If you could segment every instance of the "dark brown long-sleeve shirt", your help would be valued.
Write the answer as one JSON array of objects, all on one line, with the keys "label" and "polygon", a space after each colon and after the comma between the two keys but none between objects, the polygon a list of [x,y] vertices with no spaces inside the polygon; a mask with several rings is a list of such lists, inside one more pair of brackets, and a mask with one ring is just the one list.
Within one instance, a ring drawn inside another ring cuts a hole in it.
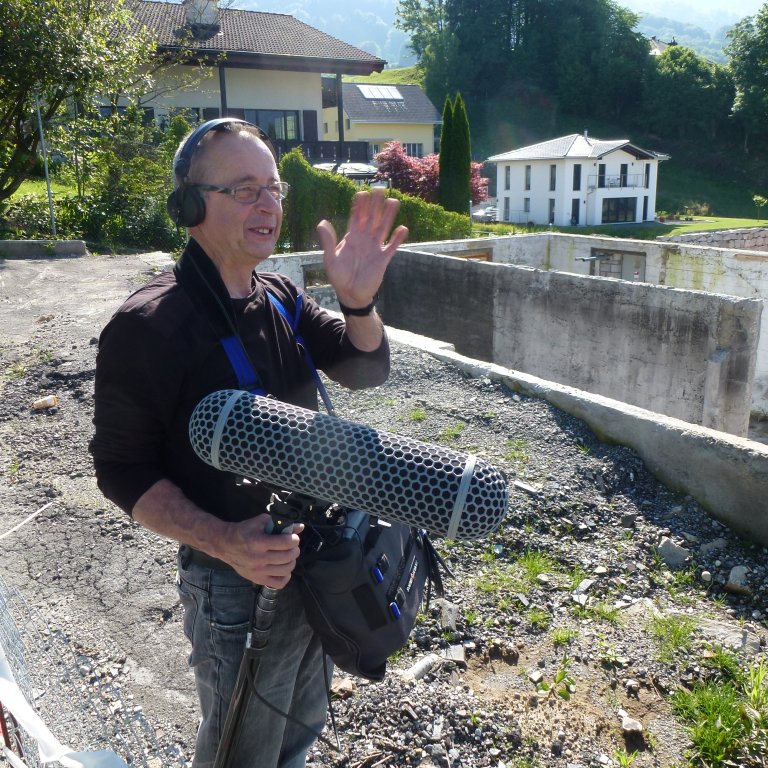
[{"label": "dark brown long-sleeve shirt", "polygon": [[[237,521],[262,513],[268,494],[256,502],[235,485],[235,477],[206,465],[195,455],[188,438],[189,417],[199,401],[213,390],[238,388],[236,375],[219,340],[236,329],[266,392],[280,399],[307,408],[317,408],[317,393],[313,376],[288,324],[265,295],[267,286],[291,314],[295,311],[298,289],[286,277],[273,273],[256,273],[252,294],[244,299],[230,299],[213,263],[193,240],[173,271],[162,274],[130,296],[101,333],[96,371],[94,435],[90,446],[99,487],[106,496],[129,514],[138,500],[156,482],[166,477],[180,487],[198,506],[224,520]],[[367,353],[357,350],[346,336],[344,322],[325,311],[305,295],[297,332],[303,339],[316,367],[343,385],[355,389],[382,384],[389,372],[389,349],[386,336],[378,350]]]}]

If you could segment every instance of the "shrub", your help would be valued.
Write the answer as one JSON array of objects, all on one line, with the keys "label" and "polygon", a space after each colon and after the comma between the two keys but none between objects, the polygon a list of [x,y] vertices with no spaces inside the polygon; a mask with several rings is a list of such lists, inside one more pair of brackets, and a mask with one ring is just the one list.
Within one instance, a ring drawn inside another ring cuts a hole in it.
[{"label": "shrub", "polygon": [[[313,169],[297,148],[283,156],[280,165],[281,178],[292,186],[284,205],[284,214],[279,251],[284,252],[310,250],[318,247],[319,243],[315,229],[318,222],[324,218],[332,222],[340,238],[345,230],[353,196],[359,190],[349,179],[326,171],[320,171]],[[410,242],[461,238],[469,235],[469,217],[458,214],[447,212],[441,207],[391,189],[389,194],[399,200],[401,205],[396,224],[405,224],[409,229]]]}]

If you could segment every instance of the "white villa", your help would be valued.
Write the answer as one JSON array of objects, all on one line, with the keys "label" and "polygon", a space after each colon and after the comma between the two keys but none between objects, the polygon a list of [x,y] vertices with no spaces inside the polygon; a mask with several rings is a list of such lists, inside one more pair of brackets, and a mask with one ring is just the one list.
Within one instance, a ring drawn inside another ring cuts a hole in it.
[{"label": "white villa", "polygon": [[486,160],[497,164],[498,221],[515,223],[553,224],[559,226],[597,225],[606,223],[651,221],[655,219],[656,189],[659,163],[669,156],[640,148],[626,139],[604,140],[591,138],[585,133],[560,137],[493,156]]}]

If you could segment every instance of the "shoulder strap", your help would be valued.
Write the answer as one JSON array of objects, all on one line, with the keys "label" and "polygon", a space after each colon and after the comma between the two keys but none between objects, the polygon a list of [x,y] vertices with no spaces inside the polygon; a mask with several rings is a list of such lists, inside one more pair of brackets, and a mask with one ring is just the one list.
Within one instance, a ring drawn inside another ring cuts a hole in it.
[{"label": "shoulder strap", "polygon": [[[328,413],[334,415],[335,411],[331,402],[326,388],[312,360],[306,345],[301,335],[297,333],[303,301],[304,293],[299,291],[293,317],[282,303],[270,290],[265,288],[266,294],[272,304],[287,322],[315,380],[316,385]],[[265,391],[261,385],[259,379],[238,335],[234,335],[220,340],[236,375],[239,387],[248,391],[252,394],[265,395]]]},{"label": "shoulder strap", "polygon": [[295,312],[293,317],[279,299],[266,288],[267,295],[272,304],[284,318],[293,332],[297,343],[301,349],[305,359],[315,380],[316,385],[328,413],[335,416],[335,410],[331,402],[326,388],[316,368],[302,336],[297,332],[302,308],[304,295],[303,291],[298,292]]}]

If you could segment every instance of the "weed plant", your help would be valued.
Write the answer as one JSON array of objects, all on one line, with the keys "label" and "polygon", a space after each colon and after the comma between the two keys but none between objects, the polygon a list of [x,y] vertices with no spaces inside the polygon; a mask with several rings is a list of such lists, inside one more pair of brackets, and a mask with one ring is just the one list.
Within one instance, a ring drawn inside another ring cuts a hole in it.
[{"label": "weed plant", "polygon": [[667,616],[654,616],[651,621],[651,633],[658,645],[658,659],[664,663],[672,663],[676,655],[689,653],[692,649],[696,623],[691,617],[680,615],[671,615]]},{"label": "weed plant", "polygon": [[690,690],[680,689],[672,695],[671,702],[676,715],[685,722],[692,745],[689,755],[693,765],[709,768],[724,768],[728,766],[765,766],[765,757],[768,752],[768,666],[765,659],[750,663],[740,682],[709,681]]}]

